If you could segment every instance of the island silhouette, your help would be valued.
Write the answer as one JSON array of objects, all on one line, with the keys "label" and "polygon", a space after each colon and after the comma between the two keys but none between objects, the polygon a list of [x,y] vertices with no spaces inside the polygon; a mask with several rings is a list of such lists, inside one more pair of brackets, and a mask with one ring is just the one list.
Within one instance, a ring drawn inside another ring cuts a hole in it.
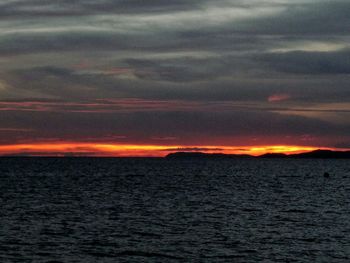
[{"label": "island silhouette", "polygon": [[269,153],[257,156],[254,156],[246,154],[231,154],[215,153],[193,152],[177,152],[168,154],[165,158],[172,159],[190,159],[195,158],[197,159],[202,158],[219,159],[242,158],[266,158],[264,159],[271,158],[280,158],[289,159],[293,158],[298,159],[350,159],[350,151],[343,151],[321,150],[316,150],[314,151],[296,154],[271,153]]}]

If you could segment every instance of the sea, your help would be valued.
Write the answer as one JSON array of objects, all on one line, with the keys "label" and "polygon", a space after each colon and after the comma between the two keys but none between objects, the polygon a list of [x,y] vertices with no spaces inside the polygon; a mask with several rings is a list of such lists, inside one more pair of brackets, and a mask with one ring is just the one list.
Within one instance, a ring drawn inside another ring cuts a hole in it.
[{"label": "sea", "polygon": [[[350,160],[284,159],[188,159],[183,160],[160,158],[15,158],[0,158],[0,262],[88,262],[290,262],[350,262]],[[329,173],[329,178],[323,176],[325,172]]]}]

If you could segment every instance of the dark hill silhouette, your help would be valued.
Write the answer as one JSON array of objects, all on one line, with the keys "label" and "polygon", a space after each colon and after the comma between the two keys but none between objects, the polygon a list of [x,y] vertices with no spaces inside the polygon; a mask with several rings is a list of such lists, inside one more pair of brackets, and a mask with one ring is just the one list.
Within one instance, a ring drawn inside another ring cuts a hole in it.
[{"label": "dark hill silhouette", "polygon": [[350,157],[350,151],[340,151],[322,150],[318,150],[314,151],[305,153],[297,154],[290,155],[289,157],[296,158],[309,158],[328,159],[341,159],[341,158],[345,159],[349,159]]},{"label": "dark hill silhouette", "polygon": [[269,153],[265,154],[258,156],[258,158],[286,158],[287,156],[286,154],[280,153]]},{"label": "dark hill silhouette", "polygon": [[187,159],[208,158],[219,159],[238,158],[250,158],[253,156],[247,155],[230,154],[214,153],[192,152],[176,152],[167,155],[166,158],[183,159]]},{"label": "dark hill silhouette", "polygon": [[214,153],[192,152],[177,152],[168,154],[165,158],[174,159],[198,159],[203,158],[218,159],[241,158],[280,158],[289,159],[293,158],[298,159],[350,159],[350,151],[342,151],[320,150],[316,150],[314,151],[297,154],[292,154],[288,155],[281,153],[269,153],[262,155],[258,156],[254,156],[242,154],[243,155],[237,154],[228,154]]}]

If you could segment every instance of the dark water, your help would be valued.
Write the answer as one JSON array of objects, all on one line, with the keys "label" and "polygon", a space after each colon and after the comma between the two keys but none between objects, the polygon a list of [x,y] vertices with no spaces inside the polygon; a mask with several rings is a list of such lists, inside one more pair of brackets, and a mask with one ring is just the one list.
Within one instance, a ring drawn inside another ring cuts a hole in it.
[{"label": "dark water", "polygon": [[[155,159],[4,159],[0,160],[0,262],[328,262],[350,262],[350,160],[240,160],[182,161]],[[330,173],[330,178],[322,177],[325,171]]]}]

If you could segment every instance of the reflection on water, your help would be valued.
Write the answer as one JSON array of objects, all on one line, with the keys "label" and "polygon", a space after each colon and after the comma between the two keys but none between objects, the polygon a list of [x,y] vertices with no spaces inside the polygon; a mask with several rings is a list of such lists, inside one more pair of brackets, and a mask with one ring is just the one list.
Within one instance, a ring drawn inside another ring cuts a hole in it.
[{"label": "reflection on water", "polygon": [[[105,159],[83,158],[79,159],[1,158],[0,163],[0,262],[350,262],[350,164],[348,160],[190,160],[185,161],[158,159]],[[329,179],[322,175],[329,171]]]}]

